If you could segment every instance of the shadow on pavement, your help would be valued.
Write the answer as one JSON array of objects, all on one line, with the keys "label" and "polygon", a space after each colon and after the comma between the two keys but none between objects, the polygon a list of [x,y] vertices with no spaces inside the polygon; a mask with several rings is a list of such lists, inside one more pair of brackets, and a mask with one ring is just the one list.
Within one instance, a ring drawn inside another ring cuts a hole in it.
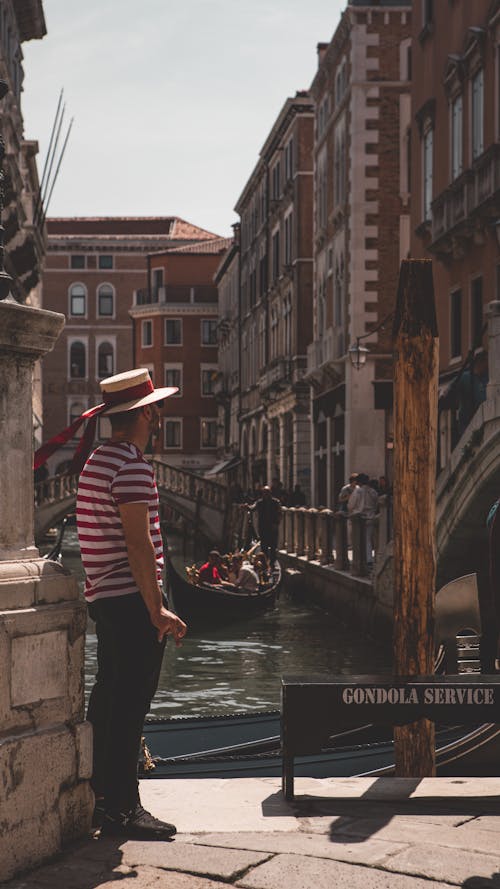
[{"label": "shadow on pavement", "polygon": [[466,879],[462,885],[462,889],[498,889],[500,886],[500,872],[492,874],[492,878],[487,878],[479,876],[473,876]]},{"label": "shadow on pavement", "polygon": [[[367,840],[390,822],[396,816],[454,815],[468,817],[478,817],[484,815],[498,815],[500,808],[500,795],[486,797],[457,795],[453,796],[447,795],[440,798],[434,795],[411,797],[421,783],[421,779],[406,779],[378,778],[359,798],[345,795],[340,784],[338,796],[333,796],[334,786],[331,797],[296,796],[293,801],[286,802],[280,792],[272,794],[262,802],[262,812],[265,817],[317,818],[330,816],[335,818],[330,827],[330,840],[337,843],[361,843]],[[359,834],[355,833],[355,819],[363,819],[363,827]],[[391,799],[391,781],[397,781],[397,799],[394,792]],[[500,881],[484,885],[500,886]],[[475,883],[466,889],[475,889]],[[457,778],[457,785],[464,782]],[[348,826],[349,833],[342,832]]]},{"label": "shadow on pavement", "polygon": [[[122,838],[108,839],[88,838],[90,839],[69,846],[53,861],[37,867],[32,871],[5,884],[5,889],[58,889],[97,889],[111,882],[122,882],[131,879],[136,880],[140,875],[136,869],[122,865],[123,855],[121,847],[125,842]],[[131,887],[135,884],[130,882]]]}]

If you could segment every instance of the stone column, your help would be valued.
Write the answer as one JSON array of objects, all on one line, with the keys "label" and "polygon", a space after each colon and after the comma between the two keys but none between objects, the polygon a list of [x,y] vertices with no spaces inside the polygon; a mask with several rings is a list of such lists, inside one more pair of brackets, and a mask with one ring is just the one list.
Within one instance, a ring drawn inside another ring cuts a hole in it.
[{"label": "stone column", "polygon": [[0,807],[2,827],[0,833],[0,882],[58,852],[66,842],[89,832],[93,800],[88,781],[92,766],[90,725],[84,722],[84,648],[86,608],[79,595],[75,578],[58,564],[41,559],[34,543],[34,525],[32,450],[32,372],[35,361],[52,349],[64,323],[64,316],[19,304],[8,298],[0,301],[0,415],[2,432],[0,470],[0,727]]},{"label": "stone column", "polygon": [[291,552],[291,542],[292,538],[291,529],[291,516],[288,508],[284,507],[282,512],[283,514],[282,524],[283,526],[283,541],[282,539],[283,548],[287,553]]},{"label": "stone column", "polygon": [[288,553],[298,554],[298,532],[297,511],[297,507],[292,507],[288,509],[291,525],[291,541]]},{"label": "stone column", "polygon": [[349,567],[348,550],[348,520],[346,515],[338,513],[334,515],[335,531],[335,566],[338,570],[347,571]]},{"label": "stone column", "polygon": [[307,412],[307,408],[304,407],[301,413],[297,407],[293,414],[293,457],[294,461],[293,478],[293,485],[299,483],[306,496],[306,502],[311,503],[311,452],[310,437],[311,429],[309,416]]},{"label": "stone column", "polygon": [[268,436],[267,441],[268,445],[267,456],[267,466],[266,471],[267,475],[266,482],[269,486],[274,475],[274,460],[276,448],[276,428],[274,418],[270,418],[268,424]]},{"label": "stone column", "polygon": [[296,512],[297,541],[297,545],[296,556],[304,556],[305,552],[305,515],[307,511],[305,507],[299,507]]},{"label": "stone column", "polygon": [[279,430],[279,478],[282,483],[286,487],[285,445],[285,414],[280,414],[278,418]]},{"label": "stone column", "polygon": [[306,552],[307,558],[310,560],[315,560],[320,546],[318,539],[318,510],[314,508],[311,508],[307,510],[306,520],[307,518],[307,529]]},{"label": "stone column", "polygon": [[360,515],[353,515],[351,519],[352,535],[352,562],[351,571],[354,576],[366,576],[367,572],[366,559],[366,520]]},{"label": "stone column", "polygon": [[500,301],[493,301],[488,304],[487,314],[488,330],[488,367],[489,381],[487,385],[487,399],[491,399],[500,394]]},{"label": "stone column", "polygon": [[328,509],[324,509],[318,512],[319,528],[319,537],[321,554],[320,555],[320,564],[325,565],[331,563],[332,559],[333,541],[333,512]]}]

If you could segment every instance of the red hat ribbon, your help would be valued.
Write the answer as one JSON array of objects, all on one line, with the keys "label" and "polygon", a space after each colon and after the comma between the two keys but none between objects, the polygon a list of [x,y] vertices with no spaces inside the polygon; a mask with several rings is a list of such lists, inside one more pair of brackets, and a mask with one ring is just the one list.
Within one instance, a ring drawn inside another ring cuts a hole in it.
[{"label": "red hat ribbon", "polygon": [[92,449],[94,440],[98,416],[110,408],[142,398],[154,391],[154,387],[150,379],[140,384],[113,392],[103,392],[104,402],[83,412],[70,426],[58,433],[36,451],[34,457],[34,470],[38,469],[56,451],[74,437],[81,425],[87,421],[87,425],[72,459],[69,468],[69,473],[80,473]]}]

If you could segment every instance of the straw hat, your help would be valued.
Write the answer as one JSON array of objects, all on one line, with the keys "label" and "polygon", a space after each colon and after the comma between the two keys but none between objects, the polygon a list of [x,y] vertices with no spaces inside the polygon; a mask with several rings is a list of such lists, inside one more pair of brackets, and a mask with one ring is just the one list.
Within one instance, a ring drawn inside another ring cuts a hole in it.
[{"label": "straw hat", "polygon": [[56,451],[74,437],[84,423],[85,429],[69,467],[69,472],[80,472],[91,451],[95,435],[98,416],[126,412],[142,406],[162,400],[178,392],[178,387],[165,387],[155,389],[147,368],[138,368],[107,378],[99,383],[103,397],[103,402],[83,412],[71,425],[54,436],[35,452],[33,469],[37,469]]},{"label": "straw hat", "polygon": [[177,387],[170,387],[154,388],[149,372],[146,368],[138,368],[112,376],[101,381],[100,386],[104,401],[104,407],[102,414],[107,415],[132,410],[169,397],[179,391]]}]

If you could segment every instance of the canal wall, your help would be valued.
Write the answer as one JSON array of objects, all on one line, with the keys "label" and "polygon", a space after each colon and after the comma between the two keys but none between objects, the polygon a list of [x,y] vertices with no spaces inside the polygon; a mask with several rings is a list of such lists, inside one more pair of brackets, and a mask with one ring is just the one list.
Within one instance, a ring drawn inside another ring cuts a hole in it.
[{"label": "canal wall", "polygon": [[338,616],[339,620],[359,629],[360,635],[371,637],[383,643],[390,644],[392,636],[392,587],[391,578],[382,570],[379,575],[379,583],[375,586],[371,578],[355,576],[347,571],[340,571],[329,565],[325,566],[304,557],[292,555],[280,550],[279,559],[284,571],[284,591],[294,597],[299,597]]}]

